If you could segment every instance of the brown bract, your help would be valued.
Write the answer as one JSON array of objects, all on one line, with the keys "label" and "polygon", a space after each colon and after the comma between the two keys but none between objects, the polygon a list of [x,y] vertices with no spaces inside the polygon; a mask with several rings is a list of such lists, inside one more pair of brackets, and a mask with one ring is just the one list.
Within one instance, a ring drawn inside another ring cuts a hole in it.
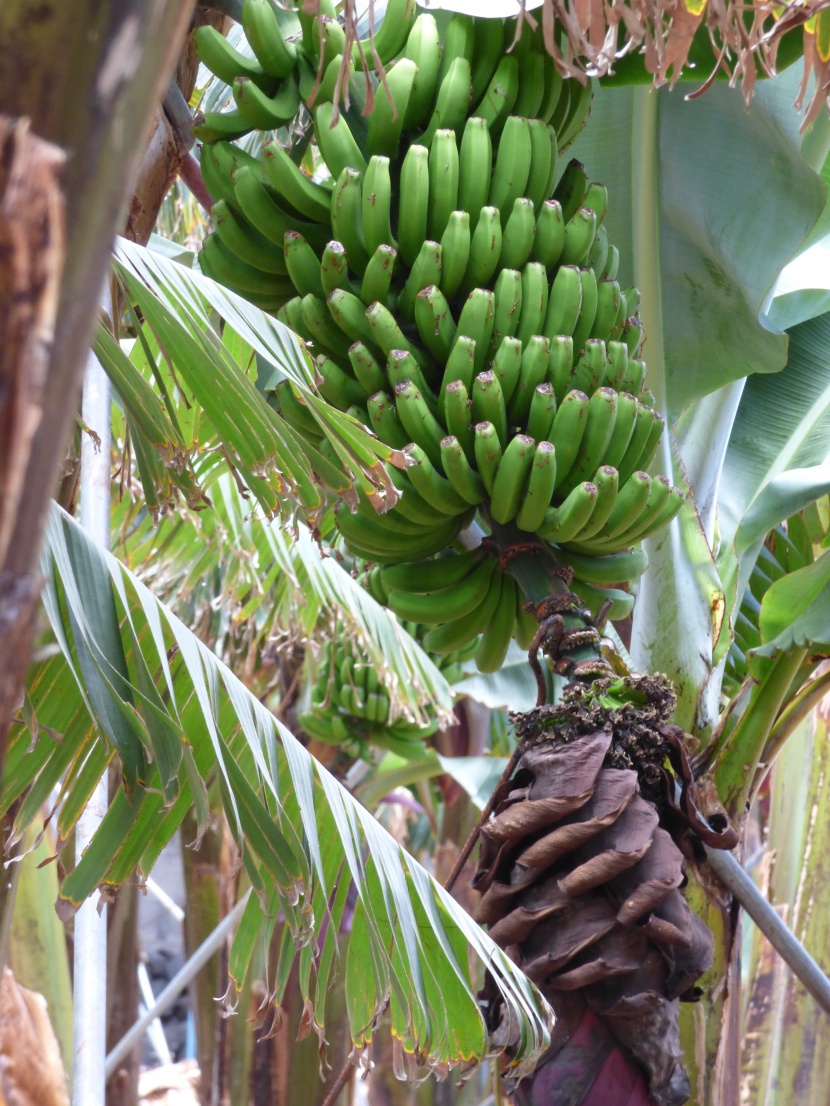
[{"label": "brown bract", "polygon": [[[711,963],[713,940],[705,924],[691,911],[682,894],[684,858],[691,832],[686,811],[691,808],[707,831],[717,836],[694,806],[694,780],[682,780],[689,760],[677,753],[680,732],[666,723],[675,701],[665,680],[645,677],[624,682],[631,701],[621,706],[607,695],[611,680],[596,681],[592,688],[571,688],[557,707],[542,707],[513,719],[525,749],[511,778],[502,785],[491,820],[482,827],[480,862],[472,885],[482,895],[475,917],[541,989],[560,1019],[553,1044],[543,1061],[544,1085],[553,1085],[581,1070],[584,1087],[567,1102],[586,1103],[598,1069],[593,1062],[583,1069],[584,1050],[573,1045],[587,1014],[600,1019],[610,1045],[606,1058],[617,1079],[621,1061],[608,1059],[619,1048],[636,1070],[643,1071],[651,1100],[664,1106],[685,1103],[690,1087],[680,1064],[678,1003],[698,997],[694,984]],[[512,1032],[489,987],[482,994],[494,1040],[508,1044]],[[539,1099],[536,1073],[533,1090],[519,1088],[518,1102],[536,1103]]]}]

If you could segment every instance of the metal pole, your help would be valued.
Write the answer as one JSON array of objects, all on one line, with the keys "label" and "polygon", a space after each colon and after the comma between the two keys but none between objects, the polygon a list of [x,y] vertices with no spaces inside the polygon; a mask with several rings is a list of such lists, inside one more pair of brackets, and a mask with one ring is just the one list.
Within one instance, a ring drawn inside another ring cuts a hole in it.
[{"label": "metal pole", "polygon": [[173,1004],[181,992],[213,955],[240,919],[248,898],[248,891],[204,941],[159,995],[150,1009],[145,1011],[106,1057],[105,1068],[108,1077],[115,1071],[122,1060],[142,1037],[151,1023],[162,1016]]},{"label": "metal pole", "polygon": [[826,1013],[830,1013],[830,979],[797,939],[758,889],[753,881],[735,857],[730,853],[705,847],[709,864],[719,879],[732,893],[797,977]]},{"label": "metal pole", "polygon": [[[90,897],[77,911],[74,929],[73,1067],[72,1106],[105,1106],[106,1003],[107,911]],[[80,518],[81,524],[94,540],[105,548],[109,547],[110,526],[111,406],[109,381],[95,356],[90,354],[87,363],[82,402],[82,418],[87,427],[101,440],[97,445],[87,431],[82,435]],[[76,826],[76,860],[80,858],[104,816],[108,804],[107,777],[104,773]],[[103,307],[109,308],[108,288]]]}]

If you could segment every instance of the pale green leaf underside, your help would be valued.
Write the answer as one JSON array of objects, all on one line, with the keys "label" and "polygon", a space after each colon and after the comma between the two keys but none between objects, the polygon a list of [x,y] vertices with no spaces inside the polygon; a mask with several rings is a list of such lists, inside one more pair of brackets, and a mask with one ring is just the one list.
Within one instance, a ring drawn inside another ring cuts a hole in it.
[{"label": "pale green leaf underside", "polygon": [[[131,802],[120,788],[96,837],[62,887],[62,909],[69,912],[100,884],[119,884],[137,864],[146,873],[204,781],[218,775],[225,809],[256,896],[231,965],[239,985],[252,951],[251,926],[256,921],[267,938],[281,910],[298,946],[317,940],[326,927],[330,903],[334,926],[345,908],[345,895],[333,893],[350,879],[358,894],[352,940],[360,945],[362,972],[346,971],[352,1034],[358,1046],[370,1041],[375,1019],[389,999],[393,1028],[405,1050],[439,1069],[464,1061],[480,1061],[488,1052],[487,1036],[467,964],[467,952],[496,979],[506,1005],[522,1029],[516,1066],[527,1072],[547,1043],[551,1014],[538,992],[459,906],[305,750],[224,665],[114,557],[99,550],[70,517],[55,509],[49,526],[44,563],[47,609],[65,654],[38,667],[30,680],[28,701],[40,728],[36,737],[21,724],[13,726],[3,804],[10,802],[10,786],[51,787],[70,764],[63,790],[65,809],[79,810],[78,794],[100,773],[107,758],[78,691],[83,685],[90,701],[117,688],[123,715],[132,719],[133,755],[146,758],[146,774],[138,773]],[[103,633],[119,635],[106,658],[93,650],[94,663],[81,672],[76,651]],[[81,610],[80,570],[102,595],[113,594],[116,603]],[[159,767],[179,754],[167,806],[160,793]],[[315,989],[324,995],[333,960],[323,957]],[[62,810],[59,828],[64,840],[72,828]],[[40,808],[28,802],[25,817],[35,822]],[[324,1026],[324,1002],[316,1003],[315,1018]],[[112,676],[126,665],[129,685]],[[97,714],[96,725],[110,739],[105,719]],[[294,957],[295,947],[287,940],[283,954]],[[285,962],[277,971],[277,980],[286,979]],[[142,663],[151,682],[139,678]]]}]

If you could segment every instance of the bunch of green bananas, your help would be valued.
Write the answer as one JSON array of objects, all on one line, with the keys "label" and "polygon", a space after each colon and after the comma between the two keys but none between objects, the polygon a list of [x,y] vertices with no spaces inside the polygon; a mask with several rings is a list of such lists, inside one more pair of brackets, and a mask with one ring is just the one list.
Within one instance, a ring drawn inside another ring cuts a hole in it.
[{"label": "bunch of green bananas", "polygon": [[[411,620],[426,629],[421,642],[429,652],[450,661],[461,650],[463,656],[473,656],[480,672],[497,672],[503,664],[511,638],[515,636],[521,648],[528,648],[538,626],[533,615],[524,609],[525,597],[512,575],[503,571],[493,543],[484,542],[473,550],[460,552],[449,551],[435,559],[399,562],[388,566],[377,565],[366,571],[367,587],[378,601],[389,607],[402,620]],[[643,550],[630,550],[599,557],[586,557],[558,549],[557,557],[574,569],[572,588],[588,607],[596,611],[605,599],[612,600],[611,618],[625,618],[633,607],[633,595],[612,585],[630,584],[644,572],[649,562]]]},{"label": "bunch of green bananas", "polygon": [[[324,742],[340,745],[353,745],[363,755],[366,746],[370,745],[407,757],[423,755],[425,740],[438,729],[437,720],[423,726],[400,719],[390,723],[390,696],[376,669],[355,651],[344,628],[340,626],[334,638],[325,643],[318,662],[310,709],[299,716],[300,724],[309,735]],[[434,658],[448,682],[456,682],[464,676],[462,664],[471,654],[471,649],[445,653]],[[410,621],[403,626],[417,640],[423,639],[425,628]]]},{"label": "bunch of green bananas", "polygon": [[[295,54],[324,73],[322,84],[312,91],[315,141],[332,180],[313,182],[275,141],[267,141],[258,160],[222,140],[202,149],[209,187],[216,193],[215,228],[199,258],[205,271],[276,315],[310,343],[322,396],[372,429],[387,444],[406,453],[407,469],[388,471],[402,498],[383,515],[362,495],[355,512],[340,504],[335,522],[352,554],[384,566],[433,556],[450,545],[474,517],[542,538],[570,556],[603,564],[577,582],[590,606],[598,606],[597,584],[627,582],[639,573],[614,559],[666,524],[679,508],[683,495],[664,478],[647,475],[664,427],[644,386],[639,294],[616,281],[619,256],[604,227],[608,193],[574,160],[558,175],[557,158],[585,121],[592,89],[560,78],[538,35],[526,30],[511,54],[515,23],[454,15],[441,41],[434,18],[401,0],[383,23],[386,77],[374,90],[374,105],[365,118],[352,109],[335,117],[328,72],[338,57],[332,16],[305,17]],[[289,384],[275,397],[278,411],[300,433],[320,442],[319,429]],[[616,617],[631,604],[623,591],[614,598]]]}]

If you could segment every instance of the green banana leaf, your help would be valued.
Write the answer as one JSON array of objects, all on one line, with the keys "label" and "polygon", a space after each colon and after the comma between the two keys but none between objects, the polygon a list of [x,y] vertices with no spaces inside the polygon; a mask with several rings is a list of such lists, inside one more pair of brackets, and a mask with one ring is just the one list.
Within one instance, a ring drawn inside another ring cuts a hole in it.
[{"label": "green banana leaf", "polygon": [[[550,1039],[551,1012],[530,983],[457,905],[342,786],[327,773],[209,649],[112,556],[100,550],[70,517],[55,507],[48,529],[43,565],[47,611],[62,652],[34,669],[28,684],[28,709],[13,726],[0,806],[5,813],[22,787],[33,787],[13,822],[18,834],[40,817],[31,795],[53,785],[70,768],[61,787],[58,839],[65,843],[85,797],[114,751],[134,764],[82,858],[62,884],[58,906],[65,917],[99,886],[117,887],[137,866],[146,873],[195,800],[201,831],[207,824],[206,780],[217,779],[228,821],[253,889],[229,958],[232,979],[239,990],[258,941],[267,941],[281,911],[286,923],[280,960],[271,984],[274,1002],[281,1001],[292,962],[299,955],[301,988],[322,1039],[327,985],[338,957],[343,957],[352,1038],[359,1049],[369,1044],[377,1017],[389,1003],[393,1031],[407,1054],[438,1070],[485,1059],[488,1038],[469,973],[468,958],[493,974],[521,1034],[514,1065],[518,1074],[528,1071]],[[351,885],[358,896],[348,950],[340,955],[335,944]],[[321,941],[319,961],[311,955]]]},{"label": "green banana leaf", "polygon": [[708,730],[718,718],[720,685],[712,676],[715,652],[729,613],[715,558],[717,492],[744,376],[780,372],[787,360],[787,336],[770,331],[759,319],[760,308],[783,266],[799,249],[825,205],[825,185],[802,157],[798,114],[792,109],[798,75],[791,72],[758,87],[749,113],[737,91],[716,86],[698,100],[686,101],[675,92],[599,87],[589,124],[572,151],[609,190],[608,235],[620,248],[620,283],[639,286],[646,340],[647,381],[677,438],[666,435],[656,463],[690,494],[679,516],[665,533],[647,543],[651,567],[639,584],[631,644],[634,667],[665,672],[675,681],[680,725]]},{"label": "green banana leaf", "polygon": [[830,555],[825,554],[809,565],[774,582],[765,594],[761,605],[760,628],[763,645],[755,651],[761,655],[769,656],[778,650],[788,651],[796,647],[830,644]]}]

